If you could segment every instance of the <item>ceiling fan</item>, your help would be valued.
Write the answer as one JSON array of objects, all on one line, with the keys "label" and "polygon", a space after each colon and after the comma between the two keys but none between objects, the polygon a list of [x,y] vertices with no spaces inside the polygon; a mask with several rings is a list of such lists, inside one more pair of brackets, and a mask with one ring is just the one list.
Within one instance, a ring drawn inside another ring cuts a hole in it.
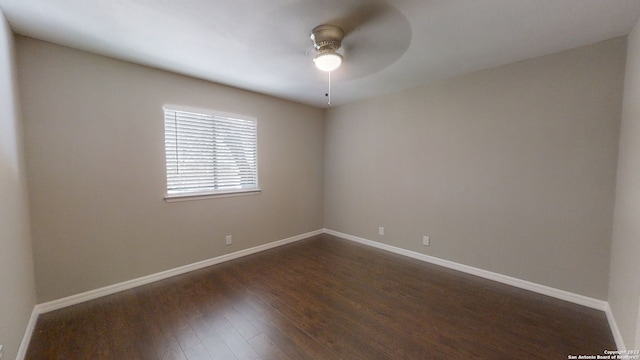
[{"label": "ceiling fan", "polygon": [[341,48],[341,44],[344,37],[344,31],[339,26],[327,24],[315,27],[312,32],[310,37],[313,43],[314,48],[317,52],[313,60],[314,63],[318,69],[326,72],[330,72],[338,68],[341,64],[343,60],[343,56],[337,51]]},{"label": "ceiling fan", "polygon": [[[317,68],[323,71],[334,71],[340,66],[345,58],[355,66],[363,70],[356,73],[366,72],[370,73],[380,70],[401,56],[408,47],[411,36],[411,31],[407,18],[395,8],[386,2],[361,1],[344,2],[336,7],[340,15],[329,18],[324,22],[312,29],[310,36],[315,52],[313,61]],[[385,64],[379,64],[380,57],[385,60]]]},{"label": "ceiling fan", "polygon": [[310,37],[313,43],[313,46],[317,53],[313,59],[315,66],[320,70],[328,73],[327,82],[327,91],[325,95],[328,101],[327,104],[331,107],[331,72],[337,69],[341,64],[343,60],[342,55],[337,51],[340,49],[342,40],[344,37],[344,31],[339,26],[327,24],[318,26],[314,28]]},{"label": "ceiling fan", "polygon": [[368,76],[384,69],[400,58],[408,48],[411,41],[412,31],[407,17],[386,1],[364,0],[305,0],[290,2],[274,9],[272,13],[266,14],[259,41],[254,41],[250,49],[255,55],[257,62],[273,75],[286,80],[307,84],[323,84],[330,77],[337,82],[349,81]]}]

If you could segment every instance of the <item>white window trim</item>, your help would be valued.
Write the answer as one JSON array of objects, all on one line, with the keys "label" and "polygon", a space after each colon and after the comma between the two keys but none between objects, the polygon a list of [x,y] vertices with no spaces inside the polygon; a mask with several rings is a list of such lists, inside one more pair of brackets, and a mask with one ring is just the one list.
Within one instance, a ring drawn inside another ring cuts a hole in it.
[{"label": "white window trim", "polygon": [[248,189],[227,191],[209,192],[198,193],[184,194],[165,194],[164,199],[167,202],[177,202],[209,199],[216,198],[229,197],[240,196],[255,195],[260,194],[262,190],[259,188],[254,189]]},{"label": "white window trim", "polygon": [[[259,186],[259,178],[258,176],[256,188],[246,189],[221,190],[215,191],[169,194],[165,191],[164,198],[165,202],[177,202],[199,200],[226,197],[253,195],[261,194],[262,190]],[[257,127],[257,118],[251,116],[200,108],[183,106],[179,105],[165,104],[163,107],[163,115],[166,110],[189,112],[204,114],[213,116],[237,118],[254,121]],[[256,171],[259,167],[258,160],[256,157]],[[167,173],[165,167],[165,189],[166,191],[166,179]],[[166,167],[166,158],[165,160],[165,165]]]}]

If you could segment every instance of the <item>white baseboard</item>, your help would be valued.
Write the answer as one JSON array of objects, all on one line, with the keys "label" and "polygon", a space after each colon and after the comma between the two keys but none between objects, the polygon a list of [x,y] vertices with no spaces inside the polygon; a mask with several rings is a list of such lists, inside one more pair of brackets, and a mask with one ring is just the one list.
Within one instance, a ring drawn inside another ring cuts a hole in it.
[{"label": "white baseboard", "polygon": [[605,310],[604,310],[610,327],[616,344],[617,350],[623,351],[627,350],[622,336],[617,325],[616,321],[609,303],[608,302]]},{"label": "white baseboard", "polygon": [[249,255],[294,242],[323,233],[322,229],[298,235],[266,244],[205,260],[142,277],[103,287],[67,297],[36,305],[34,310],[39,314],[45,313],[105,296],[151,283],[196,270]]},{"label": "white baseboard", "polygon": [[26,327],[25,332],[17,353],[16,360],[22,360],[26,355],[30,341],[31,341],[32,335],[40,313],[37,311],[36,307],[34,307]]}]

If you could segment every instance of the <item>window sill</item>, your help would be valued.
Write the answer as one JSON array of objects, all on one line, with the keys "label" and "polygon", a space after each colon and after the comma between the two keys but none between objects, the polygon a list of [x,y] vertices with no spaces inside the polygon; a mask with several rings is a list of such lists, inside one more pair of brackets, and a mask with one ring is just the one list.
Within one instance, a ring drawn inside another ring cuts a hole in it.
[{"label": "window sill", "polygon": [[256,195],[261,193],[261,189],[252,189],[248,190],[236,190],[223,192],[207,193],[180,194],[165,195],[164,200],[167,202],[177,202],[186,201],[201,200],[217,198],[226,197],[242,196],[251,195]]}]

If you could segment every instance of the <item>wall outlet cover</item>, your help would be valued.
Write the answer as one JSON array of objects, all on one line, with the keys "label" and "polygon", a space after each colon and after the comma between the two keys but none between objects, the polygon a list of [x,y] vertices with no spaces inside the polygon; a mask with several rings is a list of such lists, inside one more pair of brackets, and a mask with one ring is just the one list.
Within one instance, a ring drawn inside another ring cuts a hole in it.
[{"label": "wall outlet cover", "polygon": [[384,227],[379,227],[378,231],[379,235],[382,235],[380,236],[384,235]]},{"label": "wall outlet cover", "polygon": [[232,243],[232,235],[228,235],[225,237],[226,245],[231,245]]}]

